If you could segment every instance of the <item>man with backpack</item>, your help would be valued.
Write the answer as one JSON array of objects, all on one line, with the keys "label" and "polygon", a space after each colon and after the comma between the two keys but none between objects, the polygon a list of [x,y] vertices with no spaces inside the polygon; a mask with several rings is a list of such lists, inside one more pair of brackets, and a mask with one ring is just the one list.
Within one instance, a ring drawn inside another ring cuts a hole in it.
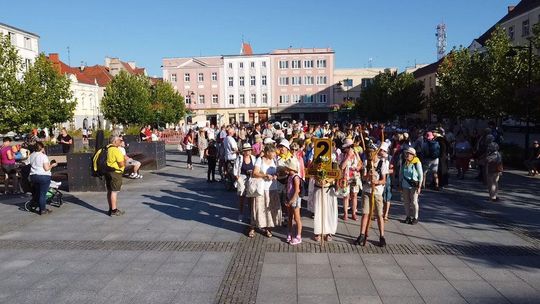
[{"label": "man with backpack", "polygon": [[107,194],[107,199],[109,207],[108,213],[109,217],[113,215],[118,216],[124,214],[124,211],[119,210],[117,207],[117,197],[118,193],[121,189],[122,183],[122,177],[125,165],[125,160],[124,156],[119,148],[122,144],[123,140],[120,136],[115,135],[110,138],[109,145],[97,151],[93,159],[93,163],[94,173],[99,176],[104,176],[106,184]]},{"label": "man with backpack", "polygon": [[440,190],[439,183],[438,172],[440,152],[440,147],[439,143],[435,139],[433,132],[429,131],[425,135],[425,140],[422,146],[422,154],[423,158],[422,161],[424,174],[423,181],[423,186],[425,189],[426,185],[427,173],[431,172],[433,176],[433,180],[436,192]]}]

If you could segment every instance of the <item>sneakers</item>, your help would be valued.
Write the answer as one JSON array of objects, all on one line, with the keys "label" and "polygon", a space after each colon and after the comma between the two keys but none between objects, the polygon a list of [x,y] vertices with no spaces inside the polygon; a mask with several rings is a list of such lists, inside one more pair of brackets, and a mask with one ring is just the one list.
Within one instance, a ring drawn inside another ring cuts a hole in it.
[{"label": "sneakers", "polygon": [[365,239],[365,235],[364,234],[360,234],[354,243],[356,245],[362,245],[363,247]]},{"label": "sneakers", "polygon": [[419,220],[418,222],[418,219],[414,218],[415,219],[412,219],[410,223],[411,225],[415,225],[418,224]]},{"label": "sneakers", "polygon": [[40,211],[39,214],[42,215],[46,215],[52,213],[52,210],[48,209],[43,210],[45,211]]},{"label": "sneakers", "polygon": [[405,224],[411,224],[411,222],[412,218],[410,217],[406,217],[406,219],[404,221]]},{"label": "sneakers", "polygon": [[379,242],[379,246],[381,247],[385,247],[386,245],[386,241],[384,237],[382,236],[381,235]]},{"label": "sneakers", "polygon": [[293,245],[297,245],[302,243],[302,241],[301,237],[298,237],[298,236],[294,238],[290,241],[290,243],[288,244]]},{"label": "sneakers", "polygon": [[120,216],[124,214],[125,214],[125,212],[118,209],[113,209],[115,210],[109,210],[108,213],[109,216]]}]

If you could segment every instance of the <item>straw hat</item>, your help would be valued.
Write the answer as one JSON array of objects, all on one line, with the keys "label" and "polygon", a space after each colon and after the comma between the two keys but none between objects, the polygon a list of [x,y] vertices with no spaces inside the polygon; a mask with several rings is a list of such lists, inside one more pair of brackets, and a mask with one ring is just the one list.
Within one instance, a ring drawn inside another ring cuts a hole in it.
[{"label": "straw hat", "polygon": [[248,143],[244,143],[242,146],[242,151],[250,151],[252,150],[252,146]]},{"label": "straw hat", "polygon": [[354,143],[352,139],[348,138],[346,140],[345,138],[344,144],[343,142],[342,148],[347,148],[353,145]]},{"label": "straw hat", "polygon": [[416,150],[412,147],[408,147],[405,151],[405,153],[414,155],[415,157],[416,155]]},{"label": "straw hat", "polygon": [[298,172],[299,170],[299,166],[298,162],[296,158],[291,158],[285,163],[285,167],[290,170],[293,171]]}]

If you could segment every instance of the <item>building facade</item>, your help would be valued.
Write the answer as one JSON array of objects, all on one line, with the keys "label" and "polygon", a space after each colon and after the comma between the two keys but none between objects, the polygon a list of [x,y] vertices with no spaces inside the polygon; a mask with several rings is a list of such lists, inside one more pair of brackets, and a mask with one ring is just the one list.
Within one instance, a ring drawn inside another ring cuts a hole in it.
[{"label": "building facade", "polygon": [[163,80],[170,82],[177,91],[184,97],[188,113],[187,121],[192,123],[203,124],[208,120],[213,124],[219,124],[226,123],[223,116],[225,105],[225,99],[222,85],[223,79],[223,57],[219,56],[211,56],[209,57],[175,58],[167,58],[163,59]]},{"label": "building facade", "polygon": [[268,54],[256,55],[231,55],[223,57],[224,69],[224,75],[222,85],[224,89],[224,106],[223,113],[219,113],[225,117],[225,122],[231,123],[236,122],[245,122],[254,123],[267,121],[269,118],[269,109],[272,98],[272,81],[270,56]]},{"label": "building facade", "polygon": [[[0,23],[0,33],[6,36],[8,36],[13,46],[17,49],[18,53],[22,60],[23,69],[28,69],[34,62],[39,53],[39,39],[40,37],[36,34],[2,23]],[[18,76],[21,77],[22,73]]]},{"label": "building facade", "polygon": [[336,103],[334,99],[334,51],[329,48],[316,48],[302,49],[290,48],[286,49],[277,49],[270,53],[273,87],[272,86],[271,116],[276,120],[298,120],[321,121],[332,119],[331,114],[332,105]]}]

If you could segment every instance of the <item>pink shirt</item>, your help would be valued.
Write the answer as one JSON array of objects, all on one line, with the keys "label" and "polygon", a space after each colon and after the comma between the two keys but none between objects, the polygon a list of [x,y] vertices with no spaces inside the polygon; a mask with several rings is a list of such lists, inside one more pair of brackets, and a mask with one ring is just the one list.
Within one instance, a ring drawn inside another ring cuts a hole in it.
[{"label": "pink shirt", "polygon": [[5,146],[0,149],[1,159],[1,163],[4,165],[15,164],[16,162],[14,156],[12,160],[8,159],[8,151],[11,151],[13,147],[9,146]]}]

